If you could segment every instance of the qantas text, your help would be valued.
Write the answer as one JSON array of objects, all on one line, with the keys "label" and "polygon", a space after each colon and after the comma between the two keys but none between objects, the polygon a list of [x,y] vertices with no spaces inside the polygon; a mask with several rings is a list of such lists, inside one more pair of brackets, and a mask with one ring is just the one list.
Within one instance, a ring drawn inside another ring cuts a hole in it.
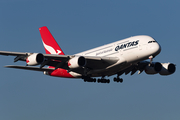
[{"label": "qantas text", "polygon": [[125,44],[119,45],[115,48],[115,51],[117,51],[121,49],[128,48],[129,47],[138,45],[139,41],[139,40],[131,42]]}]

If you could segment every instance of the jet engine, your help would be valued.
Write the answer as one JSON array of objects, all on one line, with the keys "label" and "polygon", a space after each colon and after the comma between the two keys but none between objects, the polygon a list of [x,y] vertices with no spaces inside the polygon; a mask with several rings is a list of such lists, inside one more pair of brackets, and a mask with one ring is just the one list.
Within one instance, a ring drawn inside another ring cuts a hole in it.
[{"label": "jet engine", "polygon": [[73,69],[83,67],[86,65],[86,59],[82,56],[75,56],[75,57],[69,60],[68,63],[69,68]]},{"label": "jet engine", "polygon": [[162,70],[158,73],[161,75],[169,75],[174,73],[176,69],[176,66],[174,64],[170,63],[161,63],[162,65]]},{"label": "jet engine", "polygon": [[44,58],[43,54],[39,53],[35,53],[31,54],[31,55],[27,57],[26,61],[27,65],[34,66],[34,65],[38,65],[44,62]]},{"label": "jet engine", "polygon": [[160,72],[162,68],[162,64],[158,62],[154,62],[151,64],[146,66],[145,70],[146,74],[156,74]]}]

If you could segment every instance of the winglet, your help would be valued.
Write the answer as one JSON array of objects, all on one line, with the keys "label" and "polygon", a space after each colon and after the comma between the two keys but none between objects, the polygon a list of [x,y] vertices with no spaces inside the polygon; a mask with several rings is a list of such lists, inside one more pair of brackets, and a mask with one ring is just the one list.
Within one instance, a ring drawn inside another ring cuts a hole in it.
[{"label": "winglet", "polygon": [[47,55],[48,54],[52,54],[65,55],[61,48],[60,48],[58,44],[50,32],[46,26],[42,26],[44,27],[40,27],[39,30],[41,35],[42,41]]}]

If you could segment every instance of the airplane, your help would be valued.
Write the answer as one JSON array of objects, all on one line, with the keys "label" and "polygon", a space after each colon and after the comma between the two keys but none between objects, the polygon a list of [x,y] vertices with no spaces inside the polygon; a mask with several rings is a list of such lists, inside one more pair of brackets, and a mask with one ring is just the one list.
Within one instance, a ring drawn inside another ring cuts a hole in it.
[{"label": "airplane", "polygon": [[[4,51],[0,51],[0,55],[15,56],[14,62],[21,61],[25,61],[27,66],[9,65],[4,67],[11,68],[22,69],[26,70],[41,71],[46,75],[57,77],[72,78],[82,78],[86,82],[110,83],[110,80],[105,78],[114,75],[118,76],[113,78],[114,82],[118,82],[122,83],[123,79],[119,77],[123,74],[128,75],[131,71],[131,76],[138,71],[138,75],[144,71],[149,75],[153,75],[158,73],[161,75],[169,75],[173,74],[176,70],[176,65],[172,63],[167,63],[153,62],[153,58],[155,58],[161,51],[161,47],[159,43],[153,38],[149,36],[145,35],[139,35],[131,37],[111,43],[79,53],[72,55],[65,55],[63,51],[60,47],[46,26],[44,26],[39,28],[40,33],[45,50],[46,54],[39,53],[17,52]],[[150,61],[146,61],[144,60],[150,59]],[[95,78],[98,77],[98,79]]]}]

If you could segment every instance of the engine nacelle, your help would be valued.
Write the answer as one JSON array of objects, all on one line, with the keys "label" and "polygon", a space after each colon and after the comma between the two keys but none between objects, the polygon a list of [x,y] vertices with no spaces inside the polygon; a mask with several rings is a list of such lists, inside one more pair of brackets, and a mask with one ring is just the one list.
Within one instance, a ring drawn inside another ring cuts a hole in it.
[{"label": "engine nacelle", "polygon": [[153,62],[151,65],[147,65],[145,69],[146,74],[156,74],[160,72],[162,68],[162,67],[161,63],[157,62]]},{"label": "engine nacelle", "polygon": [[162,70],[158,73],[161,75],[169,75],[174,73],[176,69],[176,66],[174,64],[170,63],[161,63],[163,67],[162,66]]},{"label": "engine nacelle", "polygon": [[27,65],[34,66],[34,65],[38,65],[44,62],[44,58],[43,54],[39,53],[33,53],[33,54],[27,57],[26,61]]},{"label": "engine nacelle", "polygon": [[69,68],[73,69],[83,67],[86,65],[86,59],[82,56],[75,56],[75,57],[69,60],[68,63]]}]

